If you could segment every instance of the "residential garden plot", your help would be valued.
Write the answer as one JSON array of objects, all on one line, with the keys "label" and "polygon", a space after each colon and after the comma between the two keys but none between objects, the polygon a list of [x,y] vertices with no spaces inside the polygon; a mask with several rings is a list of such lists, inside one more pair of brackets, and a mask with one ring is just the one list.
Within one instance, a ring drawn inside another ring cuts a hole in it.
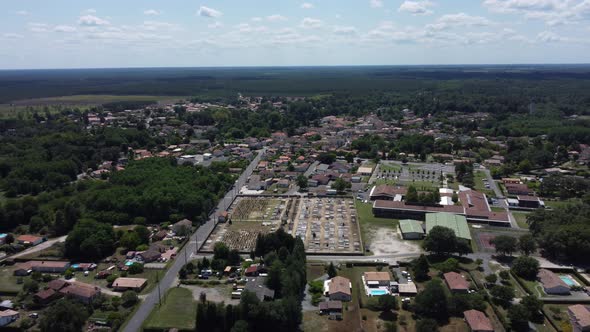
[{"label": "residential garden plot", "polygon": [[294,236],[300,237],[303,241],[306,247],[307,253],[327,253],[340,252],[355,253],[362,254],[362,248],[357,215],[353,200],[342,198],[310,198],[301,200],[297,211],[294,220],[289,222],[288,230]]},{"label": "residential garden plot", "polygon": [[285,207],[285,200],[279,199],[255,198],[238,198],[235,208],[231,206],[231,217],[232,221],[259,220],[279,220]]}]

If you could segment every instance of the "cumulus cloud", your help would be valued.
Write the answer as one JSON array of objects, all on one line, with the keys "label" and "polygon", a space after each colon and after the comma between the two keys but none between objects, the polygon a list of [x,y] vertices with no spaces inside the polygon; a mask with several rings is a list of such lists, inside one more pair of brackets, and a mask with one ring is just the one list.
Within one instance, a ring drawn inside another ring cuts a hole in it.
[{"label": "cumulus cloud", "polygon": [[179,26],[176,24],[166,22],[154,21],[144,21],[142,26],[141,26],[144,30],[153,31],[160,31],[164,30],[171,31],[176,31],[180,30]]},{"label": "cumulus cloud", "polygon": [[434,4],[429,1],[411,1],[407,0],[402,3],[398,9],[399,12],[405,12],[410,13],[414,15],[428,15],[434,12],[430,9]]},{"label": "cumulus cloud", "polygon": [[306,3],[308,2],[301,4],[301,8],[304,9],[310,9],[314,8],[314,5],[310,3]]},{"label": "cumulus cloud", "polygon": [[2,36],[3,39],[20,39],[24,38],[24,36],[20,34],[14,33],[3,33]]},{"label": "cumulus cloud", "polygon": [[357,30],[355,27],[351,26],[336,26],[333,28],[333,32],[334,34],[343,35],[353,35],[357,34]]},{"label": "cumulus cloud", "polygon": [[199,9],[197,14],[202,17],[215,18],[219,17],[223,15],[222,12],[219,11],[215,9],[204,6],[201,6]]},{"label": "cumulus cloud", "polygon": [[568,40],[568,39],[550,31],[541,31],[537,36],[537,40],[544,43],[563,42]]},{"label": "cumulus cloud", "polygon": [[143,11],[144,15],[151,16],[156,16],[160,15],[160,12],[158,10],[152,9],[148,9],[148,10]]},{"label": "cumulus cloud", "polygon": [[590,0],[495,0],[484,0],[483,4],[489,11],[499,13],[509,13],[522,15],[525,19],[538,20],[542,21],[551,26],[557,25],[577,23],[590,19]]},{"label": "cumulus cloud", "polygon": [[91,14],[95,14],[97,12],[96,9],[92,8],[88,8],[90,9],[86,9],[84,12],[84,13]]},{"label": "cumulus cloud", "polygon": [[492,22],[486,18],[481,16],[473,16],[463,13],[459,13],[455,14],[450,14],[444,15],[437,19],[434,24],[429,24],[426,28],[437,30],[443,30],[458,27],[479,27],[488,26],[492,24]]},{"label": "cumulus cloud", "polygon": [[31,32],[35,32],[39,33],[41,32],[45,32],[49,31],[49,25],[42,23],[28,23],[28,27]]},{"label": "cumulus cloud", "polygon": [[103,26],[108,25],[111,23],[108,21],[92,15],[84,15],[79,18],[78,23],[79,25],[86,26]]},{"label": "cumulus cloud", "polygon": [[322,26],[323,24],[323,22],[321,20],[307,17],[303,19],[301,23],[301,27],[309,29],[312,28],[318,28]]},{"label": "cumulus cloud", "polygon": [[277,14],[273,14],[266,17],[266,18],[268,21],[273,22],[286,21],[287,19],[287,18],[281,15]]},{"label": "cumulus cloud", "polygon": [[28,11],[24,10],[20,10],[16,12],[16,14],[22,16],[26,16],[30,14]]},{"label": "cumulus cloud", "polygon": [[57,32],[68,33],[75,32],[76,30],[76,28],[71,26],[65,25],[58,25],[53,28],[53,31]]},{"label": "cumulus cloud", "polygon": [[383,7],[383,0],[370,0],[370,7],[373,8],[379,8]]}]

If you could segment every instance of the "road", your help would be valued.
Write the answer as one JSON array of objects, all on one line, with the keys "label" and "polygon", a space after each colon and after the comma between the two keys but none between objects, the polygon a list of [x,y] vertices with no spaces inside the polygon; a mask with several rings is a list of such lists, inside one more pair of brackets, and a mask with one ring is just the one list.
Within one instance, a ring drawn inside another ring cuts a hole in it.
[{"label": "road", "polygon": [[159,285],[146,295],[140,306],[123,330],[125,332],[133,332],[140,331],[143,323],[147,318],[159,301],[159,293],[163,296],[173,285],[179,271],[185,263],[185,257],[194,257],[193,253],[196,253],[198,249],[206,240],[209,235],[215,227],[218,211],[225,211],[231,204],[231,203],[239,193],[239,188],[245,185],[248,179],[266,151],[266,147],[258,152],[258,154],[238,179],[232,188],[227,192],[225,197],[220,201],[216,209],[210,215],[208,221],[200,226],[195,233],[191,236],[189,241],[177,255],[177,259],[173,263],[166,273],[160,279]]},{"label": "road", "polygon": [[3,259],[12,258],[16,258],[37,252],[46,249],[50,247],[54,244],[60,242],[65,242],[67,235],[51,239],[44,242],[36,246],[27,249],[21,252],[6,257]]},{"label": "road", "polygon": [[492,177],[489,169],[485,168],[483,170],[486,175],[488,183],[489,183],[491,189],[493,190],[496,197],[496,198],[501,199],[498,201],[502,202],[501,198],[504,198],[502,193],[497,184]]}]

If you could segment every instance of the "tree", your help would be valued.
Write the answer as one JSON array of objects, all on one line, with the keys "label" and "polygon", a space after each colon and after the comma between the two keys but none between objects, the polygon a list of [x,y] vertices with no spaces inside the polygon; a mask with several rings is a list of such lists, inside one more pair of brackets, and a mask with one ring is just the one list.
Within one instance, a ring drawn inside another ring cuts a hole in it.
[{"label": "tree", "polygon": [[351,187],[351,183],[350,183],[346,181],[341,178],[337,178],[332,184],[331,187],[336,190],[340,193],[344,192],[346,189]]},{"label": "tree", "polygon": [[151,233],[148,229],[148,228],[142,225],[139,225],[134,228],[134,231],[138,236],[140,240],[141,244],[149,244]]},{"label": "tree", "polygon": [[39,325],[40,330],[46,332],[77,332],[81,331],[88,317],[88,313],[85,308],[78,303],[67,299],[60,299],[52,304],[46,311],[44,315],[42,315]]},{"label": "tree", "polygon": [[75,258],[83,260],[98,260],[112,254],[115,249],[115,234],[111,225],[97,222],[91,219],[82,219],[67,236],[65,246],[65,255],[70,258]]},{"label": "tree", "polygon": [[125,232],[121,238],[120,241],[120,245],[125,248],[129,250],[133,250],[138,247],[141,243],[141,240],[139,236],[136,232],[132,231],[128,232]]},{"label": "tree", "polygon": [[424,248],[428,251],[433,252],[438,255],[447,254],[454,252],[457,248],[457,238],[453,230],[449,228],[441,226],[434,226],[425,238],[423,244]]},{"label": "tree", "polygon": [[486,282],[490,284],[496,284],[498,278],[496,274],[493,273],[488,275],[485,278]]},{"label": "tree", "polygon": [[519,256],[513,263],[511,270],[517,275],[528,280],[535,280],[539,270],[540,265],[538,261],[534,258],[526,256]]},{"label": "tree", "polygon": [[506,281],[510,279],[510,275],[508,270],[503,270],[499,272],[499,274],[500,278],[504,281]]},{"label": "tree", "polygon": [[327,269],[327,273],[330,279],[335,277],[336,275],[337,277],[337,272],[335,267],[333,263],[331,261]]},{"label": "tree", "polygon": [[408,188],[405,198],[406,202],[413,203],[418,202],[419,198],[418,193],[416,189],[413,185],[410,185]]},{"label": "tree", "polygon": [[523,297],[520,303],[522,305],[525,307],[529,314],[529,320],[537,322],[543,322],[543,315],[541,311],[543,306],[543,302],[534,296],[530,295]]},{"label": "tree", "polygon": [[142,273],[144,269],[143,265],[139,263],[135,262],[134,263],[130,265],[128,270],[129,274],[133,274],[131,275]]},{"label": "tree", "polygon": [[390,311],[394,310],[398,308],[398,304],[395,296],[389,295],[383,295],[378,297],[378,305],[381,311]]},{"label": "tree", "polygon": [[229,255],[229,249],[227,245],[225,243],[221,242],[217,242],[214,246],[214,258],[212,259],[227,259]]},{"label": "tree", "polygon": [[425,289],[416,296],[414,306],[417,313],[426,317],[442,321],[448,319],[448,302],[444,288],[440,280],[436,279],[427,283]]},{"label": "tree", "polygon": [[528,256],[530,254],[535,252],[537,248],[536,242],[531,234],[523,234],[519,239],[518,245],[521,253]]},{"label": "tree", "polygon": [[423,318],[425,319],[421,319],[416,322],[416,331],[419,332],[435,332],[439,330],[438,327],[436,320],[427,318]]},{"label": "tree", "polygon": [[138,302],[138,297],[136,292],[131,290],[128,290],[123,293],[121,297],[122,303],[124,307],[130,307],[134,305]]},{"label": "tree", "polygon": [[298,185],[300,189],[306,189],[308,186],[308,178],[301,174],[297,176],[296,181],[297,187]]},{"label": "tree", "polygon": [[504,306],[506,306],[513,300],[515,295],[514,288],[507,286],[499,285],[495,285],[490,291],[490,295],[500,304]]},{"label": "tree", "polygon": [[518,245],[517,239],[511,236],[505,235],[498,235],[489,242],[494,245],[496,252],[501,254],[510,256],[517,248],[517,243]]},{"label": "tree", "polygon": [[437,269],[441,271],[439,272],[445,273],[453,271],[457,271],[459,267],[459,261],[456,259],[451,257],[444,261],[444,262],[436,264]]},{"label": "tree", "polygon": [[39,285],[37,281],[28,279],[29,280],[25,280],[23,284],[23,291],[25,291],[27,293],[34,293],[38,292],[39,288]]},{"label": "tree", "polygon": [[519,304],[515,304],[510,307],[508,311],[508,316],[512,330],[519,332],[522,331],[529,331],[528,322],[530,317],[527,309],[523,305]]},{"label": "tree", "polygon": [[416,259],[412,265],[412,270],[414,277],[417,281],[423,281],[428,279],[429,278],[428,274],[429,270],[429,264],[428,260],[425,255],[422,254],[418,259]]}]

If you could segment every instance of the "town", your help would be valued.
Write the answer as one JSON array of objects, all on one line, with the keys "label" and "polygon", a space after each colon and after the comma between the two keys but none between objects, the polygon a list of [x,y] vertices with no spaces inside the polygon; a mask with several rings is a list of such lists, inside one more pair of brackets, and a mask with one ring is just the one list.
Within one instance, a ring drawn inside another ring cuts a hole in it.
[{"label": "town", "polygon": [[[84,112],[35,113],[33,117],[38,126],[65,120],[101,141],[102,149],[83,170],[63,179],[53,178],[56,188],[73,182],[70,192],[32,201],[28,194],[44,190],[36,183],[15,182],[16,176],[6,178],[13,185],[3,193],[3,224],[16,226],[0,235],[2,258],[0,273],[0,325],[28,330],[35,327],[43,329],[55,315],[74,314],[86,331],[120,330],[125,331],[206,330],[218,321],[244,321],[244,317],[228,317],[224,308],[248,306],[287,311],[288,299],[297,299],[297,310],[276,326],[297,331],[283,322],[301,322],[303,330],[440,331],[586,331],[590,326],[590,275],[579,254],[588,252],[588,246],[570,242],[574,238],[585,242],[588,228],[569,228],[560,217],[587,218],[589,144],[569,144],[547,160],[528,160],[525,151],[548,148],[554,138],[541,135],[530,139],[499,137],[477,128],[491,119],[489,113],[448,112],[443,115],[419,114],[408,108],[394,112],[380,108],[363,116],[341,115],[320,116],[303,125],[262,133],[244,116],[243,127],[229,127],[239,112],[280,118],[309,101],[303,97],[239,97],[232,103],[180,100],[175,103],[94,107]],[[22,127],[3,128],[2,135],[7,140],[22,137]],[[191,185],[209,191],[183,199]],[[85,198],[75,204],[63,201],[75,191]],[[25,211],[27,223],[18,222],[17,211]],[[70,307],[78,301],[92,310]],[[456,130],[453,123],[464,123],[465,130]],[[271,321],[276,318],[262,315],[255,319]]]}]

